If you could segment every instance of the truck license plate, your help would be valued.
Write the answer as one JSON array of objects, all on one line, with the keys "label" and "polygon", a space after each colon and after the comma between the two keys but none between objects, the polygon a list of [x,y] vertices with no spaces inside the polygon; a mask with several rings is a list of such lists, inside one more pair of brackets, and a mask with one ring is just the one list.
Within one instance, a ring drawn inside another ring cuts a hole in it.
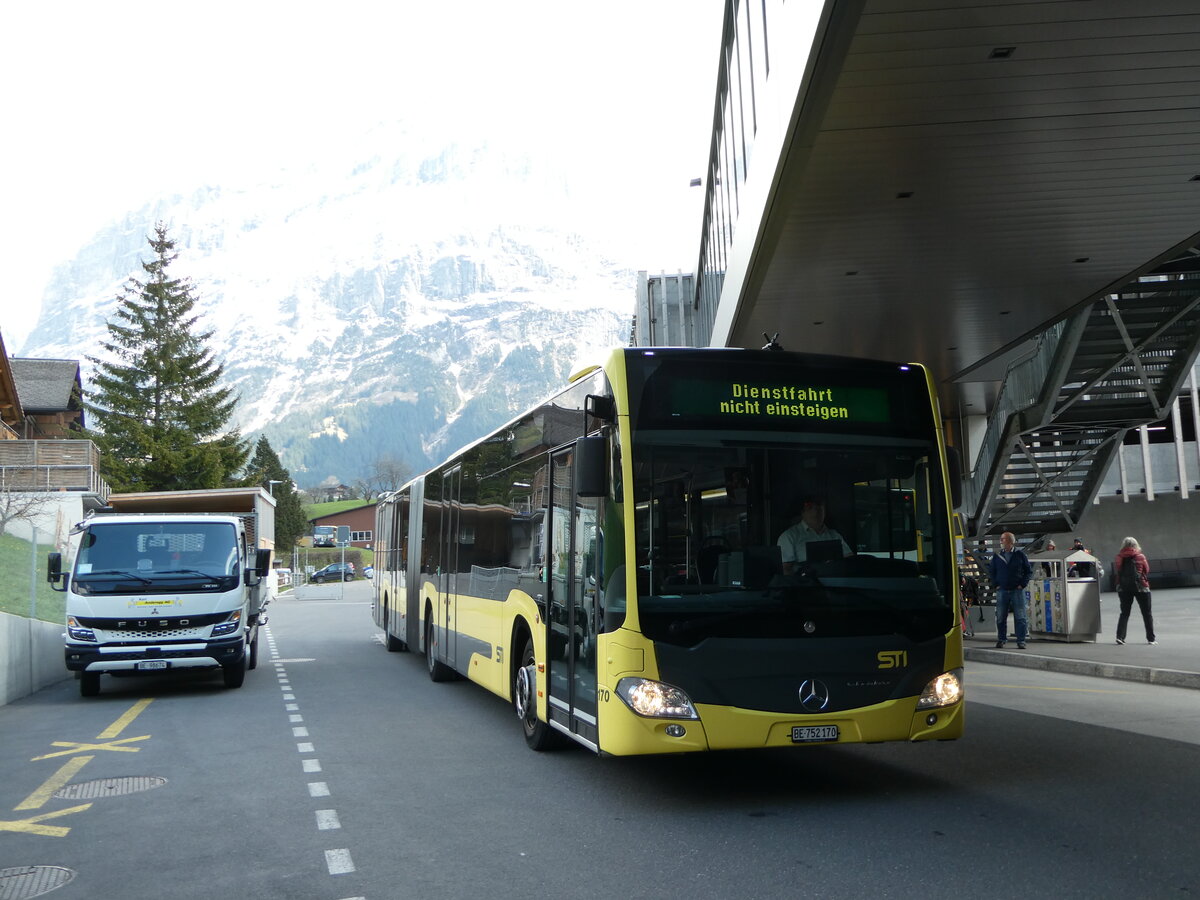
[{"label": "truck license plate", "polygon": [[797,743],[838,741],[840,728],[836,725],[821,725],[819,726],[793,726],[792,731],[792,741]]},{"label": "truck license plate", "polygon": [[139,662],[137,665],[138,670],[159,670],[166,669],[170,666],[167,660],[150,660]]}]

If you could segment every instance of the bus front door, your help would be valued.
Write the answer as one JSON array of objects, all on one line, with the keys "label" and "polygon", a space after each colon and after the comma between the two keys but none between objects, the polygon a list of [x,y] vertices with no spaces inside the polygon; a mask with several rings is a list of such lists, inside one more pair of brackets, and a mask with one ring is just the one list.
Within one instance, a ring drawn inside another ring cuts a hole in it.
[{"label": "bus front door", "polygon": [[594,745],[598,743],[596,723],[596,636],[597,628],[596,575],[599,570],[597,524],[597,499],[577,498],[573,489],[573,447],[553,454],[551,483],[554,487],[554,499],[551,505],[547,587],[549,594],[548,619],[548,648],[549,714],[553,722]]}]

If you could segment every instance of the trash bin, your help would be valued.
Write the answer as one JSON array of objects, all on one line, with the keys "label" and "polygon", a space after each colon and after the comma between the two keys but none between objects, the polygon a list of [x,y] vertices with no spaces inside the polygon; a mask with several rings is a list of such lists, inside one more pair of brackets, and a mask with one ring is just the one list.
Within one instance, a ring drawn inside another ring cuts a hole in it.
[{"label": "trash bin", "polygon": [[1095,641],[1101,630],[1099,560],[1084,550],[1067,553],[1047,551],[1029,555],[1034,572],[1028,587],[1030,633],[1044,637],[1071,642]]}]

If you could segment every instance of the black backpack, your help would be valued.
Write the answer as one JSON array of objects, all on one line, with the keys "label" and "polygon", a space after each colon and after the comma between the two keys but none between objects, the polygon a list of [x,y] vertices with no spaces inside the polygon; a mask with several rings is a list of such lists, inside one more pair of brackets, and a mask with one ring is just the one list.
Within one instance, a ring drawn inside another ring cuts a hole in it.
[{"label": "black backpack", "polygon": [[1118,575],[1118,587],[1121,592],[1135,593],[1139,591],[1140,587],[1136,561],[1134,557],[1127,557],[1122,561]]}]

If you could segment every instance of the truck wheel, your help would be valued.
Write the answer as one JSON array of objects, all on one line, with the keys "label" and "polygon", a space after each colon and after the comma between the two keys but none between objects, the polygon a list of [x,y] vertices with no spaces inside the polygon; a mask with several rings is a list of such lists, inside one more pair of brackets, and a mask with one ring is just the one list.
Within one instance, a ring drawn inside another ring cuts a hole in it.
[{"label": "truck wheel", "polygon": [[100,691],[100,673],[84,671],[80,673],[80,694],[84,697],[93,697],[99,695]]},{"label": "truck wheel", "polygon": [[431,618],[426,619],[426,637],[425,646],[427,666],[430,679],[435,682],[443,682],[451,680],[454,674],[452,669],[437,659],[434,638],[434,624]]},{"label": "truck wheel", "polygon": [[235,663],[222,666],[222,671],[225,687],[229,689],[238,688],[242,686],[245,680],[247,659],[246,654]]},{"label": "truck wheel", "polygon": [[525,741],[530,748],[539,752],[563,747],[564,741],[548,724],[539,720],[537,716],[536,663],[532,639],[527,637],[520,659],[520,665],[513,672],[512,694],[514,709],[521,723]]},{"label": "truck wheel", "polygon": [[258,661],[258,650],[259,634],[256,627],[253,640],[250,645],[248,664],[247,668],[251,670],[256,668]]}]

